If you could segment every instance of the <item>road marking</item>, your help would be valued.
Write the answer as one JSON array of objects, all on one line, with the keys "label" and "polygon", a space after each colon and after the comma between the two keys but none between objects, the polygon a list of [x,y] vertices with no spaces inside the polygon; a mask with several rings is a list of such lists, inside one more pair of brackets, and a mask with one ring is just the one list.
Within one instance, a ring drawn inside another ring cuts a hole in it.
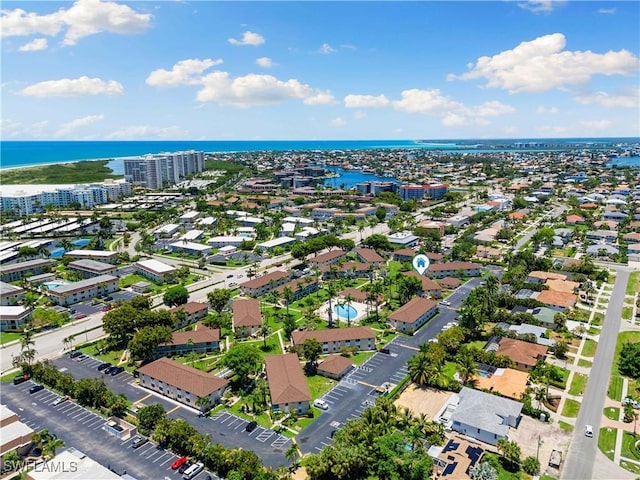
[{"label": "road marking", "polygon": [[171,461],[174,457],[173,455],[169,455],[169,458],[159,465],[162,466],[163,466],[167,463]]},{"label": "road marking", "polygon": [[145,396],[134,402],[135,403],[140,403],[152,396],[152,394],[150,393]]},{"label": "road marking", "polygon": [[182,407],[178,406],[177,406],[167,412],[167,415],[171,413],[172,413]]},{"label": "road marking", "polygon": [[164,458],[165,454],[166,455],[168,454],[166,453],[164,454],[153,461],[153,463],[155,463],[161,459]]}]

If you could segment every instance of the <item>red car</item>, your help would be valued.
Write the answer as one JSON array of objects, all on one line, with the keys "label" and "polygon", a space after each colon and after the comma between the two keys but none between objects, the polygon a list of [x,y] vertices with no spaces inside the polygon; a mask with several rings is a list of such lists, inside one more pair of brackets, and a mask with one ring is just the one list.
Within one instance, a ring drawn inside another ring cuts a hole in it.
[{"label": "red car", "polygon": [[174,470],[176,470],[180,468],[183,464],[187,462],[188,458],[185,456],[184,456],[177,459],[172,463],[171,468]]},{"label": "red car", "polygon": [[106,306],[102,308],[102,312],[107,312],[111,310],[111,307],[110,306]]}]

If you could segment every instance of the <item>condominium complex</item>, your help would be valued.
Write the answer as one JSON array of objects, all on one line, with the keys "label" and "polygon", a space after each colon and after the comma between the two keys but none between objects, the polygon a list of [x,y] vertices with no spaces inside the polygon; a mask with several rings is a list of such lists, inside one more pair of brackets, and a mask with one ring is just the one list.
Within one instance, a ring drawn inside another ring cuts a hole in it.
[{"label": "condominium complex", "polygon": [[182,151],[184,152],[164,153],[126,158],[122,159],[124,163],[125,179],[129,182],[151,189],[158,190],[162,189],[165,185],[178,183],[185,177],[204,171],[204,152],[200,151]]},{"label": "condominium complex", "polygon": [[104,204],[115,201],[123,197],[131,195],[131,184],[122,180],[106,180],[100,183],[69,185],[4,185],[0,194],[2,211],[11,211],[19,215],[29,215],[44,211],[46,206],[64,207],[77,204],[82,208],[92,208],[97,205]]},{"label": "condominium complex", "polygon": [[401,185],[398,190],[400,197],[404,200],[438,199],[442,198],[448,191],[448,184],[426,184],[424,185]]}]

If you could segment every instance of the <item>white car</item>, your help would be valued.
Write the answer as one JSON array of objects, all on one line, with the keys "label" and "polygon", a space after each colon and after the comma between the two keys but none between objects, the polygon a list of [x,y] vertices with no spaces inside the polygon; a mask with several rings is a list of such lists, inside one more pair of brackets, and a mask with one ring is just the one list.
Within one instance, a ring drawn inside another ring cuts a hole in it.
[{"label": "white car", "polygon": [[315,399],[313,403],[314,406],[323,410],[328,410],[329,406],[327,402],[321,399]]},{"label": "white car", "polygon": [[585,424],[585,436],[590,438],[593,437],[593,429],[592,425],[587,424],[586,426]]}]

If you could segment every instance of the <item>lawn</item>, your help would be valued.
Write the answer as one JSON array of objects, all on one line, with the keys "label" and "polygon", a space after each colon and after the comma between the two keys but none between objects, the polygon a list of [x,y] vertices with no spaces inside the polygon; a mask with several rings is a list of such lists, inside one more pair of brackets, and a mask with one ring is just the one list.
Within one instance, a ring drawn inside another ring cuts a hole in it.
[{"label": "lawn", "polygon": [[639,440],[631,433],[626,431],[623,433],[623,437],[621,453],[622,456],[633,460],[640,461],[640,446],[635,446],[635,442]]},{"label": "lawn", "polygon": [[614,452],[616,441],[616,429],[606,428],[602,428],[599,433],[598,440],[598,447],[602,453],[604,453],[612,461],[614,457]]},{"label": "lawn", "polygon": [[592,367],[592,362],[584,359],[579,359],[578,362],[578,366],[583,367],[589,368]]},{"label": "lawn", "polygon": [[623,378],[618,375],[612,375],[610,380],[609,387],[607,392],[607,396],[613,400],[620,401],[622,400]]},{"label": "lawn", "polygon": [[310,390],[311,396],[312,399],[316,399],[321,397],[335,385],[336,381],[320,375],[311,376],[305,377]]},{"label": "lawn", "polygon": [[599,312],[598,312],[596,313],[595,313],[591,323],[593,325],[602,325],[602,324],[604,320],[604,314]]},{"label": "lawn", "polygon": [[374,355],[375,351],[367,351],[365,352],[359,352],[352,356],[351,359],[353,364],[357,365],[361,365]]},{"label": "lawn", "polygon": [[569,394],[574,395],[582,395],[587,382],[587,376],[582,374],[575,374],[569,389]]},{"label": "lawn", "polygon": [[580,402],[568,398],[565,402],[561,415],[565,417],[572,418],[577,417],[580,406]]},{"label": "lawn", "polygon": [[245,403],[243,399],[241,399],[232,406],[228,408],[229,411],[238,416],[247,420],[254,420],[260,425],[266,428],[271,428],[272,424],[271,418],[267,415],[266,411],[262,412],[257,415],[251,415],[246,413],[242,411],[242,408]]},{"label": "lawn", "polygon": [[576,308],[573,312],[570,317],[573,320],[581,322],[587,322],[589,319],[590,314],[590,310],[585,310]]},{"label": "lawn", "polygon": [[560,420],[559,423],[560,428],[564,431],[569,432],[573,432],[574,428],[575,427],[571,424]]},{"label": "lawn", "polygon": [[601,329],[595,326],[590,328],[589,327],[588,334],[591,335],[598,335],[601,333]]},{"label": "lawn", "polygon": [[632,272],[629,277],[629,279],[626,290],[626,295],[634,295],[635,293],[640,291],[640,272]]},{"label": "lawn", "polygon": [[625,320],[631,320],[633,313],[633,307],[626,306],[628,307],[623,307],[622,314],[622,318]]},{"label": "lawn", "polygon": [[482,458],[484,464],[484,461],[488,461],[497,471],[497,476],[498,480],[520,480],[532,478],[529,475],[522,471],[514,472],[510,472],[504,469],[504,468],[500,462],[498,455],[491,453],[485,453]]},{"label": "lawn", "polygon": [[595,354],[597,346],[597,342],[594,342],[596,341],[590,339],[586,339],[582,350],[581,355],[587,357],[593,357]]},{"label": "lawn", "polygon": [[616,407],[608,407],[604,409],[604,415],[608,418],[612,420],[618,421],[619,420],[619,416],[620,408]]},{"label": "lawn", "polygon": [[613,365],[613,374],[619,374],[617,366],[618,362],[619,354],[621,350],[624,343],[628,342],[635,343],[640,342],[640,332],[630,331],[626,331],[628,332],[623,332],[618,335]]},{"label": "lawn", "polygon": [[146,278],[138,274],[130,274],[119,279],[118,284],[119,288],[126,288],[130,286],[135,283],[145,281],[143,282],[153,283]]},{"label": "lawn", "polygon": [[[108,362],[114,365],[119,365],[123,352],[123,350],[112,351],[100,354],[97,353],[96,344],[91,344],[77,348],[84,353],[91,356],[104,362]],[[119,366],[125,367],[128,371],[132,371],[134,369],[131,367],[127,367],[126,363]]]},{"label": "lawn", "polygon": [[0,344],[4,344],[12,341],[17,340],[23,335],[19,332],[0,332]]}]

